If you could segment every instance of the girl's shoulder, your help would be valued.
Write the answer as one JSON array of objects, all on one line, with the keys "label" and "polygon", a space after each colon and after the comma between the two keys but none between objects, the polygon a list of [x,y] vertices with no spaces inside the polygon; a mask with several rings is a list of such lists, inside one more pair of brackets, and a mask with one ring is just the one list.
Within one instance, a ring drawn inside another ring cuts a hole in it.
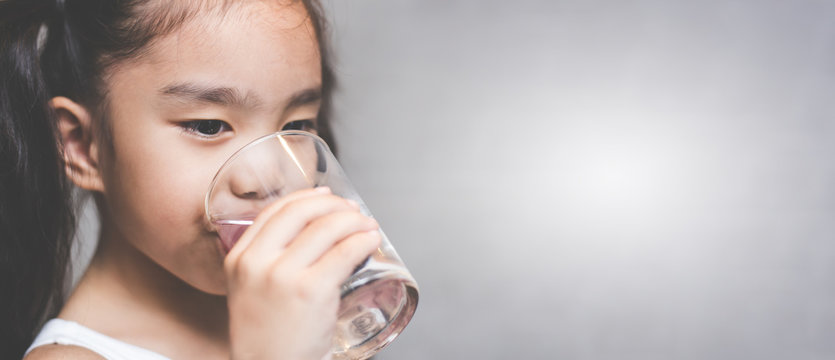
[{"label": "girl's shoulder", "polygon": [[73,321],[55,318],[45,324],[31,346],[25,360],[54,359],[85,359],[134,360],[170,360],[169,358],[140,347],[124,342],[93,330]]},{"label": "girl's shoulder", "polygon": [[102,360],[106,358],[90,350],[83,347],[72,345],[48,344],[32,349],[24,359],[25,360],[43,360],[62,359],[85,360]]}]

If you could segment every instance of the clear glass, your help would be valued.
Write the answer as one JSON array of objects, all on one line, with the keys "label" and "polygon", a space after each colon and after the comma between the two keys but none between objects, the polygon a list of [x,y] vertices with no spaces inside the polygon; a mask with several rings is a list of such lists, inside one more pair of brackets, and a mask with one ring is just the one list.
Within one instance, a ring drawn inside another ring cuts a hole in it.
[{"label": "clear glass", "polygon": [[[283,131],[256,139],[232,155],[219,170],[212,182],[205,201],[206,215],[218,232],[224,248],[227,252],[264,207],[283,196],[301,189],[328,186],[334,194],[356,201],[365,215],[372,215],[349,181],[325,142],[312,133],[300,131]],[[395,339],[412,318],[418,302],[418,286],[385,235],[381,230],[382,242],[377,251],[358,267],[342,286],[342,295],[333,350],[333,359],[367,359]]]}]

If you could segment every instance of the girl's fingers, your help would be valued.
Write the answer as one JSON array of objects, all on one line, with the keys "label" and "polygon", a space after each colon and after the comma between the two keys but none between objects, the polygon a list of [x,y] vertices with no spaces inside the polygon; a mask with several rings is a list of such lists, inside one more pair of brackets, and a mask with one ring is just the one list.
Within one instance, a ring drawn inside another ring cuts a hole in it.
[{"label": "girl's fingers", "polygon": [[264,225],[268,219],[290,202],[314,196],[320,196],[326,194],[330,194],[330,189],[326,187],[317,187],[319,188],[307,189],[294,192],[276,201],[268,206],[260,212],[251,225],[238,240],[236,244],[231,248],[226,257],[229,260],[237,259],[240,255],[248,246],[255,234],[257,234]]},{"label": "girl's fingers", "polygon": [[379,247],[382,237],[379,229],[365,232],[356,233],[341,241],[328,250],[316,263],[311,266],[309,270],[310,278],[319,280],[324,286],[338,286],[344,282],[351,274],[357,265],[361,263]]},{"label": "girl's fingers", "polygon": [[306,227],[298,235],[284,250],[280,268],[290,270],[307,267],[323,256],[334,244],[354,234],[378,229],[379,226],[375,220],[356,211],[341,211],[329,214],[314,220]]},{"label": "girl's fingers", "polygon": [[245,244],[247,248],[243,248],[237,261],[245,263],[251,269],[264,269],[272,265],[282,253],[286,245],[291,241],[311,222],[318,218],[334,212],[345,211],[358,211],[358,207],[344,199],[334,195],[321,195],[305,197],[287,202],[267,218],[258,219],[264,224],[248,235],[252,238]]}]

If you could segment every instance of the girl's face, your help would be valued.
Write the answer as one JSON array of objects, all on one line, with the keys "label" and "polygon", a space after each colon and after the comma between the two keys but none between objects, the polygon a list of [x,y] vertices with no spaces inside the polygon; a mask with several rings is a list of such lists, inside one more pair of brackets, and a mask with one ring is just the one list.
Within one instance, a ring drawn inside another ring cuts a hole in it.
[{"label": "girl's face", "polygon": [[257,137],[286,128],[305,129],[314,122],[318,111],[321,82],[320,56],[314,29],[302,4],[280,5],[263,2],[247,2],[216,15],[204,14],[185,24],[175,32],[155,40],[149,47],[149,53],[141,58],[116,65],[105,78],[108,89],[108,121],[113,143],[100,146],[105,205],[103,221],[121,237],[162,267],[198,289],[217,295],[226,291],[218,238],[210,229],[204,218],[203,201],[211,179],[223,162],[236,150]]}]

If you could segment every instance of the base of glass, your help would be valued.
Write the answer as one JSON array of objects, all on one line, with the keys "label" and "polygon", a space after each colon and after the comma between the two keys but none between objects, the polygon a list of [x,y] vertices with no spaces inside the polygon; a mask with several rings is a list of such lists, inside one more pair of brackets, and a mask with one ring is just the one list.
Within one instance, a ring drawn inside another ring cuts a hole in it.
[{"label": "base of glass", "polygon": [[345,360],[366,359],[370,357],[394,340],[408,323],[414,314],[418,300],[418,290],[410,278],[405,278],[386,271],[363,277],[368,280],[363,281],[361,285],[343,293],[338,318],[333,350],[333,360]]}]

